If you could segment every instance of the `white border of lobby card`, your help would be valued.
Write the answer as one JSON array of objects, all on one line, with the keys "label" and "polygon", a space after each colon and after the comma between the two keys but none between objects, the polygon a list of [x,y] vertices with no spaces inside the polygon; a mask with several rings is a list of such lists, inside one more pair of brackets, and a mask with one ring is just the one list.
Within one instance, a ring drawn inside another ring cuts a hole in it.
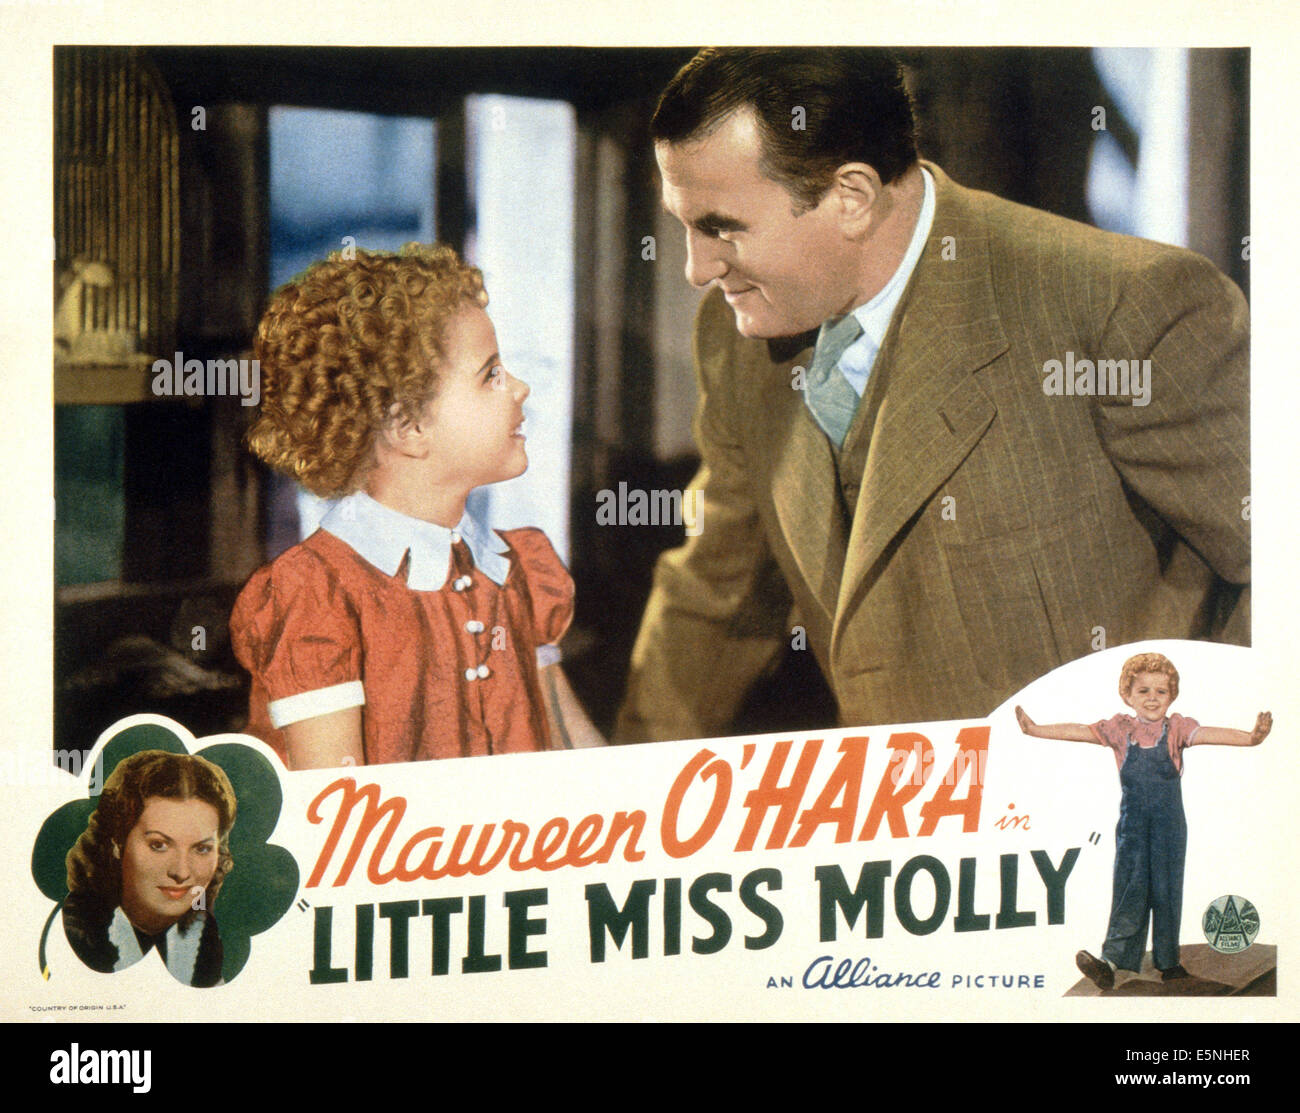
[{"label": "white border of lobby card", "polygon": [[[52,717],[52,412],[49,382],[52,161],[50,48],[57,43],[95,42],[452,45],[689,45],[717,41],[825,42],[829,39],[933,45],[1219,45],[1252,47],[1252,387],[1254,598],[1253,654],[1261,690],[1269,693],[1276,726],[1267,746],[1291,747],[1300,715],[1292,627],[1300,609],[1292,572],[1297,535],[1290,488],[1297,470],[1296,438],[1284,424],[1298,410],[1289,263],[1300,256],[1288,191],[1297,177],[1289,117],[1267,106],[1295,104],[1294,52],[1298,19],[1283,0],[1240,11],[1221,3],[1150,5],[1111,0],[1058,15],[1031,1],[895,0],[867,12],[853,0],[791,8],[770,3],[766,20],[751,6],[744,27],[683,0],[656,5],[652,20],[642,4],[483,5],[473,20],[440,18],[453,7],[446,3],[375,4],[366,9],[303,0],[279,5],[275,13],[250,0],[195,10],[162,3],[110,3],[106,0],[1,0],[0,27],[9,53],[0,76],[5,158],[1,163],[10,283],[0,309],[5,344],[0,366],[11,429],[3,442],[5,539],[0,545],[0,612],[7,616],[0,646],[6,735],[0,747],[47,749]],[[11,848],[0,882],[5,902],[30,903],[29,839],[45,803],[33,797],[30,810],[0,816],[1,845]],[[1284,968],[1276,1003],[1214,1001],[1215,1017],[1297,1018],[1300,1010],[1284,970],[1298,940],[1294,897],[1275,936]],[[1290,816],[1297,776],[1291,772],[1235,806],[1271,808]],[[1169,1012],[1142,1002],[1113,1002],[1097,1019],[1151,1019]],[[8,918],[0,984],[18,985],[8,964],[30,965],[26,947],[10,946]],[[1269,852],[1281,855],[1291,832],[1281,830]],[[1210,1008],[1190,1006],[1181,1017],[1206,1018]],[[217,997],[205,1015],[228,1015]]]}]

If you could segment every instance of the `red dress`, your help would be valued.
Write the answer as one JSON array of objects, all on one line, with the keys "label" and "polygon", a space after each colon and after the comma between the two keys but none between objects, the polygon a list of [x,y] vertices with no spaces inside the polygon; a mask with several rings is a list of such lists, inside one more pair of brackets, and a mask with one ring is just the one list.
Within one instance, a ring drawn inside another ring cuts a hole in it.
[{"label": "red dress", "polygon": [[253,679],[247,732],[265,741],[287,759],[283,726],[326,710],[362,705],[364,761],[376,763],[546,750],[550,741],[538,676],[537,647],[557,643],[573,617],[573,581],[543,532],[533,529],[503,531],[497,536],[508,545],[509,572],[500,586],[476,567],[464,540],[451,545],[451,568],[444,584],[436,590],[414,590],[407,586],[410,553],[391,576],[363,558],[347,543],[323,528],[254,574],[240,594],[231,617],[232,645]]}]

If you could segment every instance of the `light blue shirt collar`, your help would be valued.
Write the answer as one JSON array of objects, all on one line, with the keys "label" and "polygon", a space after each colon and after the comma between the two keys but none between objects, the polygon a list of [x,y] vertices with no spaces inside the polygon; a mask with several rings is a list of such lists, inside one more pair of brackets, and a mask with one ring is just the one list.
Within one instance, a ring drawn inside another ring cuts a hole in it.
[{"label": "light blue shirt collar", "polygon": [[378,502],[360,490],[336,502],[322,519],[321,527],[347,544],[368,562],[391,577],[396,575],[406,554],[411,553],[406,585],[413,590],[429,591],[442,589],[449,577],[452,544],[459,538],[465,542],[478,569],[499,585],[504,584],[509,572],[508,546],[497,534],[474,519],[467,511],[453,530],[405,515]]},{"label": "light blue shirt collar", "polygon": [[922,166],[923,200],[917,223],[903,258],[890,280],[870,301],[851,311],[863,329],[863,335],[846,350],[838,365],[844,376],[861,397],[873,365],[903,293],[928,240],[935,212],[935,188],[931,174]]}]

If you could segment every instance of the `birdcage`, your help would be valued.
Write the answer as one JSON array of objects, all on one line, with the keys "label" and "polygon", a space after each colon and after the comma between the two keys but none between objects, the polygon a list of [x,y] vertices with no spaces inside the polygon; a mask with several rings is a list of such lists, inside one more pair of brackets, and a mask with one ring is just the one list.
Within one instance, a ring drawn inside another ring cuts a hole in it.
[{"label": "birdcage", "polygon": [[176,335],[179,222],[178,211],[178,135],[174,109],[163,81],[150,61],[132,48],[65,47],[54,52],[55,399],[59,402],[123,403],[151,398],[149,370],[155,358],[171,357]]}]

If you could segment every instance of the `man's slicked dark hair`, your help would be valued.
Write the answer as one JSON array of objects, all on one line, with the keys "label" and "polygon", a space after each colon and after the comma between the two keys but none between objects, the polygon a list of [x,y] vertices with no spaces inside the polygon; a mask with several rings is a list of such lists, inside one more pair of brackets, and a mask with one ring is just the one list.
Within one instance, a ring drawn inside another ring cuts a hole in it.
[{"label": "man's slicked dark hair", "polygon": [[651,124],[652,139],[670,143],[703,139],[735,111],[749,105],[756,113],[762,138],[761,170],[789,190],[801,211],[815,207],[832,184],[835,169],[847,162],[863,162],[873,167],[887,185],[917,162],[914,117],[898,59],[887,50],[860,48],[706,48],[678,71],[662,94]]}]

